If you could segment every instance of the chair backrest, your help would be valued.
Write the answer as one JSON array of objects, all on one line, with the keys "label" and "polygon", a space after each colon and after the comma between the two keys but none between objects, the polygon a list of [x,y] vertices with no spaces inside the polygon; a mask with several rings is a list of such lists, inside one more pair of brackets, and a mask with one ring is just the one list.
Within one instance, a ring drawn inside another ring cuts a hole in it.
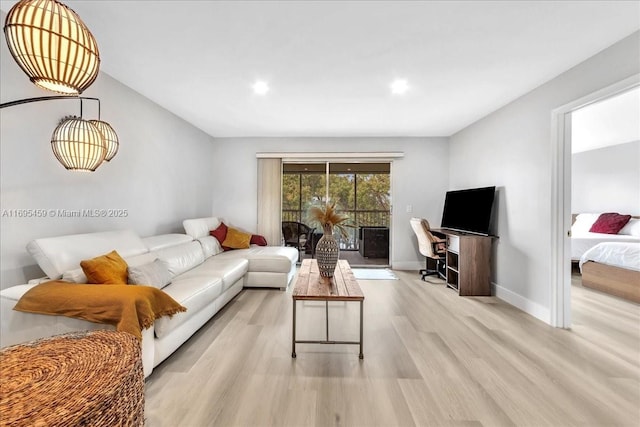
[{"label": "chair backrest", "polygon": [[297,239],[299,235],[304,235],[308,237],[308,235],[311,229],[305,224],[299,222],[291,221],[282,221],[282,231],[286,242],[292,239]]},{"label": "chair backrest", "polygon": [[417,237],[419,248],[420,253],[424,256],[433,258],[437,258],[438,256],[434,251],[432,243],[438,240],[431,232],[429,224],[427,220],[423,218],[411,218],[410,223],[413,230]]}]

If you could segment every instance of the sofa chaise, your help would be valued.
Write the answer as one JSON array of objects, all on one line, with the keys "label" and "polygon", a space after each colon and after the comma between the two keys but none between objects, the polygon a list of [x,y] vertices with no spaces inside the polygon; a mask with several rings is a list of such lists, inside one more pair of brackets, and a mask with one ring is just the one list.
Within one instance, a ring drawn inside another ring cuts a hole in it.
[{"label": "sofa chaise", "polygon": [[86,283],[86,278],[79,266],[81,261],[116,250],[125,260],[130,268],[145,265],[159,259],[171,275],[171,283],[161,289],[188,309],[183,313],[157,319],[153,326],[142,331],[142,354],[145,377],[149,376],[154,368],[169,356],[245,287],[265,287],[285,289],[295,275],[298,252],[294,247],[252,246],[247,249],[224,251],[217,239],[208,233],[221,223],[216,217],[184,220],[185,234],[167,234],[141,238],[131,230],[112,231],[37,239],[30,242],[26,248],[48,277],[5,289],[0,292],[0,347],[72,331],[115,328],[109,325],[92,323],[81,319],[19,312],[12,309],[24,293],[43,281],[57,279]]}]

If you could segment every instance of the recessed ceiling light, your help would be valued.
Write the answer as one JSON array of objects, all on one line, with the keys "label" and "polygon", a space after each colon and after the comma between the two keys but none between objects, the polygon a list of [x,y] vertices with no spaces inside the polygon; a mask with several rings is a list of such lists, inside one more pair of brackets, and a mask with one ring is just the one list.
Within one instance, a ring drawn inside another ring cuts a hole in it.
[{"label": "recessed ceiling light", "polygon": [[263,81],[256,81],[253,85],[252,87],[255,94],[260,95],[265,95],[269,90],[270,89],[267,83]]},{"label": "recessed ceiling light", "polygon": [[398,95],[406,93],[409,88],[409,86],[407,80],[403,79],[395,79],[390,86],[391,88],[392,94],[398,94]]}]

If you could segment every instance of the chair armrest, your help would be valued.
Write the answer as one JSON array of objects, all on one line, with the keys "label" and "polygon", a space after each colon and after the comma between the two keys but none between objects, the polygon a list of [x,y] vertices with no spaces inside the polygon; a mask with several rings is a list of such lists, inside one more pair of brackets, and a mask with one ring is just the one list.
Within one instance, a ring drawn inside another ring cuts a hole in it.
[{"label": "chair armrest", "polygon": [[431,232],[434,236],[444,240],[446,240],[446,235],[440,232],[434,231],[432,230]]},{"label": "chair armrest", "polygon": [[431,242],[433,250],[433,252],[440,255],[444,255],[446,252],[446,241],[434,241],[436,242]]}]

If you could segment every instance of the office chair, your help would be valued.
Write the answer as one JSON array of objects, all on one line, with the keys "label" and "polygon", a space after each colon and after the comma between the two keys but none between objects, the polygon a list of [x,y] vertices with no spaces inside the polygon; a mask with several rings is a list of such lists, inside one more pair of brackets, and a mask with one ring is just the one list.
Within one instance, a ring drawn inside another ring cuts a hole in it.
[{"label": "office chair", "polygon": [[[427,275],[438,275],[441,279],[446,279],[446,240],[435,235],[431,230],[428,221],[422,218],[411,218],[410,221],[411,226],[418,239],[419,249],[420,253],[425,257],[425,269],[420,270],[421,278],[424,281]],[[435,260],[436,264],[436,269],[432,270],[428,268],[429,259]]]}]

